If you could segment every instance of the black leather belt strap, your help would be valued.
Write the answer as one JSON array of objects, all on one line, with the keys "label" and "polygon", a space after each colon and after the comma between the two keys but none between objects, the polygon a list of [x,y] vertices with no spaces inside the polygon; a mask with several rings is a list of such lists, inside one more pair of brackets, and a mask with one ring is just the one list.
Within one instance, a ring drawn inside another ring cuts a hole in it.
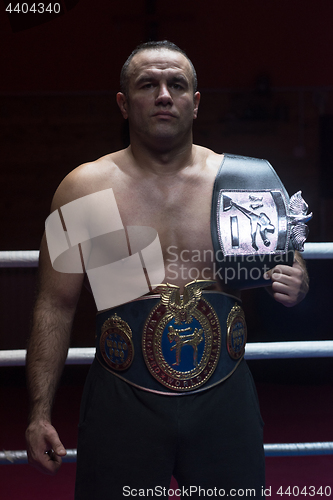
[{"label": "black leather belt strap", "polygon": [[[144,297],[140,299],[97,314],[96,357],[101,364],[115,375],[136,387],[152,392],[165,395],[184,395],[205,390],[221,382],[231,375],[243,357],[246,340],[246,327],[239,300],[231,296],[220,292],[204,291],[195,311],[191,311],[192,319],[176,323],[168,316],[159,296]],[[199,347],[192,344],[177,352],[177,342],[194,338],[197,334]],[[181,373],[181,363],[186,363],[186,353],[190,367]],[[205,346],[205,351],[200,353],[200,346]],[[194,353],[197,357],[193,363]],[[158,328],[154,332],[154,324]],[[193,372],[193,376],[187,374]]]}]

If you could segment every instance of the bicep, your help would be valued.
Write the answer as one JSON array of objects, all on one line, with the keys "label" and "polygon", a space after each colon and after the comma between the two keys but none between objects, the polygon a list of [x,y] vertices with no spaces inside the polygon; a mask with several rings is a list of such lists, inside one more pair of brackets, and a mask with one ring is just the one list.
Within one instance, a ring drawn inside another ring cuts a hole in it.
[{"label": "bicep", "polygon": [[52,267],[45,234],[42,239],[40,251],[39,268],[38,299],[55,307],[62,309],[75,310],[77,302],[79,298],[84,278],[84,273],[72,273],[58,272]]}]

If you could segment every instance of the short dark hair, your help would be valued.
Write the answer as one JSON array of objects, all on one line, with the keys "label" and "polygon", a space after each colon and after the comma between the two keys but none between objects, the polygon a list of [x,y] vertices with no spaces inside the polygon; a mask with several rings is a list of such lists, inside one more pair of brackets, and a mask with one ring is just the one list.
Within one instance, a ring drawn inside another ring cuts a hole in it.
[{"label": "short dark hair", "polygon": [[120,77],[120,88],[121,92],[127,95],[129,82],[128,71],[129,66],[134,56],[138,53],[145,50],[153,50],[166,49],[172,51],[178,52],[185,56],[189,63],[190,64],[193,76],[192,82],[194,94],[197,90],[197,75],[194,66],[192,62],[189,58],[186,53],[175,44],[167,40],[162,41],[151,41],[143,43],[137,46],[130,55],[127,59],[123,66],[121,70]]}]

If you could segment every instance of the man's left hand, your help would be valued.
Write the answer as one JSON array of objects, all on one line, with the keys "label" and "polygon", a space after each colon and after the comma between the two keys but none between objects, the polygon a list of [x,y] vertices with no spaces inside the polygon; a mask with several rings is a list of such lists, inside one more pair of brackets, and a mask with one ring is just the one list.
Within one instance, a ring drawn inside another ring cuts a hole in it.
[{"label": "man's left hand", "polygon": [[306,295],[309,289],[308,276],[303,260],[298,263],[298,259],[294,261],[293,266],[282,265],[278,265],[266,273],[265,277],[272,280],[271,286],[268,291],[272,294],[275,300],[287,307],[291,307],[301,302]]}]

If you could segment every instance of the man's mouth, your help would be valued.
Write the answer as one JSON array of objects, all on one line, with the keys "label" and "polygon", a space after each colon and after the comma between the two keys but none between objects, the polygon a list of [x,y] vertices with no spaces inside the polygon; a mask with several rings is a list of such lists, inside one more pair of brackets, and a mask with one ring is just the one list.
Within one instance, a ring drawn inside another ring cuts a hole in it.
[{"label": "man's mouth", "polygon": [[166,111],[161,111],[154,113],[153,116],[164,117],[175,117],[175,115],[170,112]]}]

